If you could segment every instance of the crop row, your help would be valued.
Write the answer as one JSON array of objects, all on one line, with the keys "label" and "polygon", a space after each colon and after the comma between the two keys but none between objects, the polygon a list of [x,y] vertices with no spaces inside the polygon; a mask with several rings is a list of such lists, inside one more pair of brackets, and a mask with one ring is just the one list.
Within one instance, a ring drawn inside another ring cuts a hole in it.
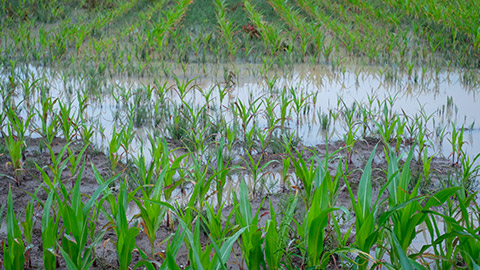
[{"label": "crop row", "polygon": [[[270,0],[267,5],[259,1],[185,1],[170,2],[162,1],[152,4],[145,1],[112,1],[103,5],[92,1],[42,2],[42,9],[33,0],[23,1],[2,1],[1,10],[2,48],[1,61],[6,65],[11,58],[24,62],[34,61],[47,65],[54,65],[57,58],[68,63],[71,59],[76,64],[93,61],[99,65],[110,66],[113,73],[125,73],[124,66],[133,64],[147,69],[153,63],[166,60],[185,63],[196,62],[226,62],[237,59],[241,61],[256,62],[266,57],[274,59],[277,63],[303,62],[339,64],[349,59],[364,64],[387,64],[407,68],[411,66],[435,68],[444,66],[477,67],[479,48],[478,12],[466,1],[444,2],[433,4],[428,1],[343,1],[339,2],[300,0],[292,3],[276,0]],[[43,10],[57,10],[59,14],[44,18]],[[197,18],[205,18],[205,22],[199,22]],[[84,9],[74,9],[77,4]]]}]

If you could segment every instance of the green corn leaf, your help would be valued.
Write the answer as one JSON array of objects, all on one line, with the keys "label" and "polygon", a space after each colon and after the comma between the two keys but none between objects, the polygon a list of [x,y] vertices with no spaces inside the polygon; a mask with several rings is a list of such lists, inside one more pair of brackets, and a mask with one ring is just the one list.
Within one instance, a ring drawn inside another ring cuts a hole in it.
[{"label": "green corn leaf", "polygon": [[64,259],[66,263],[68,270],[76,270],[78,269],[77,266],[68,253],[68,251],[67,253],[61,245],[59,248]]},{"label": "green corn leaf", "polygon": [[58,225],[50,216],[50,210],[52,205],[54,194],[52,190],[48,196],[47,200],[44,206],[42,217],[42,234],[43,260],[45,269],[56,269],[56,257],[54,253],[54,249],[56,244],[56,238],[58,233],[57,231]]},{"label": "green corn leaf", "polygon": [[280,260],[283,255],[283,252],[279,237],[279,233],[277,227],[276,217],[274,209],[270,199],[270,213],[271,217],[269,221],[267,221],[265,232],[265,254],[267,264],[269,267],[269,269],[279,269],[280,264]]},{"label": "green corn leaf", "polygon": [[252,215],[250,202],[248,198],[248,189],[246,184],[244,180],[240,182],[240,212],[245,224],[242,224],[242,226],[247,226],[251,224],[252,222]]},{"label": "green corn leaf", "polygon": [[[24,265],[25,259],[24,253],[25,249],[20,228],[18,224],[17,220],[13,211],[13,204],[11,188],[9,185],[9,192],[7,202],[7,214],[6,218],[7,226],[7,243],[4,243],[3,249],[4,255],[4,267],[8,270],[12,269],[17,270],[22,270]],[[8,244],[8,250],[6,245],[6,244]]]},{"label": "green corn leaf", "polygon": [[247,228],[243,228],[239,230],[238,230],[235,234],[227,238],[227,239],[219,249],[216,244],[214,240],[215,239],[210,238],[214,247],[216,252],[215,257],[219,260],[219,264],[215,267],[213,268],[217,270],[221,268],[226,269],[225,265],[228,260],[231,251],[234,243],[236,242],[238,238],[246,229]]},{"label": "green corn leaf", "polygon": [[[92,207],[104,190],[108,188],[109,185],[119,177],[119,175],[116,175],[101,184],[100,185],[84,206],[82,210],[83,213],[85,214],[89,212],[92,208]],[[84,163],[82,166],[81,172],[83,172]],[[94,168],[95,167],[92,162],[92,168]],[[78,174],[81,175],[81,173]]]},{"label": "green corn leaf", "polygon": [[434,207],[442,205],[447,199],[458,191],[462,189],[461,187],[452,187],[444,189],[443,189],[434,194],[427,202],[423,208],[424,209],[429,209],[432,207]]},{"label": "green corn leaf", "polygon": [[[188,242],[191,246],[192,247],[196,246],[195,245],[194,237],[190,229],[185,223],[182,219],[178,219],[179,224],[181,225],[186,234],[186,237]],[[201,263],[200,256],[200,255],[196,249],[194,248],[192,248],[194,259],[198,270],[203,270],[203,267]]]},{"label": "green corn leaf", "polygon": [[392,231],[391,235],[393,242],[394,247],[397,254],[396,254],[399,258],[400,259],[401,269],[410,270],[410,269],[414,269],[408,258],[404,252],[400,244],[396,235]]},{"label": "green corn leaf", "polygon": [[345,211],[345,209],[337,208],[328,208],[328,209],[321,211],[312,221],[308,221],[309,225],[307,229],[308,230],[307,247],[307,252],[309,259],[309,265],[314,267],[315,266],[319,266],[324,248],[324,230],[328,223],[329,218],[329,214],[334,211],[339,210]]},{"label": "green corn leaf", "polygon": [[369,208],[372,203],[372,192],[371,177],[372,169],[371,164],[376,151],[376,146],[371,154],[362,174],[359,184],[358,189],[357,197],[363,216],[370,212]]}]

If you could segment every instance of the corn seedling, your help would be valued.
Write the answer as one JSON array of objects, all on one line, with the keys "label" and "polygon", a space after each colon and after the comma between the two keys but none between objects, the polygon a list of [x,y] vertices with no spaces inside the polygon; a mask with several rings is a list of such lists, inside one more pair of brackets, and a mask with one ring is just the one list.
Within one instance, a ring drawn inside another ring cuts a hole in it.
[{"label": "corn seedling", "polygon": [[[372,172],[371,163],[375,154],[376,146],[371,154],[369,159],[366,164],[363,171],[358,188],[356,200],[353,194],[352,190],[348,181],[345,181],[351,200],[356,219],[355,222],[356,233],[355,238],[355,246],[361,251],[356,259],[356,263],[359,269],[367,269],[368,257],[364,254],[368,254],[373,246],[377,241],[381,241],[382,229],[382,224],[377,221],[377,211],[380,206],[379,197],[372,205]],[[389,180],[381,189],[379,194],[382,194],[389,184],[390,185],[391,180]]]},{"label": "corn seedling", "polygon": [[247,156],[249,160],[244,160],[246,166],[249,170],[251,174],[251,180],[252,180],[251,184],[253,196],[257,195],[256,194],[258,182],[260,179],[271,173],[272,172],[264,172],[267,167],[271,164],[277,161],[271,160],[266,162],[262,159],[264,159],[263,153],[259,158],[258,161],[255,161],[254,156],[253,158],[249,151],[246,151]]},{"label": "corn seedling", "polygon": [[77,125],[78,121],[78,116],[74,115],[72,111],[72,104],[65,105],[60,102],[59,103],[60,110],[59,117],[60,127],[63,133],[63,135],[66,141],[69,142],[73,140],[76,135],[77,137],[78,127]]},{"label": "corn seedling", "polygon": [[234,198],[235,204],[239,204],[239,207],[234,208],[236,221],[242,228],[246,228],[241,235],[241,247],[248,269],[261,269],[266,267],[264,253],[262,250],[262,246],[264,242],[264,237],[262,237],[262,231],[258,228],[259,216],[259,211],[253,216],[250,202],[248,196],[248,190],[245,181],[241,181],[240,186],[239,202],[235,195]]},{"label": "corn seedling", "polygon": [[[40,117],[41,123],[41,127],[37,132],[43,137],[45,146],[46,145],[50,145],[51,146],[58,132],[59,123],[59,119],[58,115],[53,115],[51,121],[47,121],[47,117]],[[37,112],[38,115],[41,112]]]},{"label": "corn seedling", "polygon": [[14,174],[14,178],[18,187],[21,183],[21,181],[23,166],[23,153],[24,143],[15,138],[13,134],[10,126],[8,126],[8,134],[4,137],[5,145],[8,151],[11,161],[7,163],[7,169],[9,165],[12,167]]},{"label": "corn seedling", "polygon": [[11,188],[9,185],[9,192],[7,202],[7,214],[6,218],[7,224],[7,242],[3,244],[3,266],[8,270],[19,270],[24,269],[25,259],[25,246],[23,240],[21,231],[13,210],[13,202]]},{"label": "corn seedling", "polygon": [[226,139],[222,138],[219,145],[217,146],[216,155],[216,161],[217,165],[215,170],[216,180],[215,178],[216,185],[217,205],[222,205],[224,187],[226,183],[228,174],[233,168],[230,164],[230,160],[224,160],[223,150],[224,148],[225,140]]},{"label": "corn seedling", "polygon": [[35,114],[27,113],[28,117],[24,120],[23,118],[18,115],[20,115],[20,111],[16,111],[15,109],[9,108],[6,110],[6,114],[9,120],[12,129],[16,134],[18,141],[22,142],[22,145],[25,141],[25,138],[30,125],[31,120],[34,115]]},{"label": "corn seedling", "polygon": [[332,250],[325,251],[325,229],[330,223],[331,215],[332,211],[341,210],[348,214],[348,211],[343,208],[328,207],[328,200],[321,199],[328,196],[327,181],[323,181],[320,185],[315,187],[312,196],[312,200],[311,207],[309,208],[302,224],[297,223],[297,231],[306,246],[307,266],[316,269],[320,269],[325,268],[329,261],[329,256],[336,252]]},{"label": "corn seedling", "polygon": [[453,122],[452,124],[451,139],[448,139],[451,145],[452,149],[452,151],[450,155],[452,156],[452,164],[457,165],[459,164],[460,156],[462,152],[462,148],[464,143],[465,143],[463,139],[464,130],[463,126],[460,130],[457,130]]},{"label": "corn seedling", "polygon": [[[301,192],[302,197],[304,201],[305,207],[307,209],[311,207],[314,188],[316,182],[315,180],[318,175],[317,170],[319,169],[314,165],[315,161],[312,157],[310,160],[305,160],[303,157],[305,149],[300,152],[295,149],[295,154],[287,147],[287,151],[291,159],[293,166],[295,170],[295,175],[302,185],[303,187],[303,192]],[[295,189],[301,190],[297,184]]]},{"label": "corn seedling", "polygon": [[51,215],[51,213],[54,201],[54,190],[50,191],[47,199],[44,205],[42,216],[42,225],[41,229],[42,233],[42,238],[43,264],[46,269],[56,269],[57,261],[57,249],[56,245],[59,237],[58,232],[59,225],[60,219],[59,215]]},{"label": "corn seedling", "polygon": [[81,178],[83,174],[85,163],[83,163],[78,175],[77,179],[70,196],[70,192],[68,192],[62,182],[59,182],[60,186],[60,193],[54,189],[55,196],[59,202],[58,209],[63,221],[64,230],[61,241],[62,245],[59,248],[63,258],[69,268],[80,269],[89,269],[93,263],[94,259],[94,248],[103,238],[106,231],[101,231],[96,234],[94,238],[88,237],[89,233],[89,225],[93,226],[89,221],[91,217],[90,214],[93,208],[93,214],[95,214],[97,205],[95,204],[98,198],[113,180],[111,179],[100,186],[85,204],[81,199],[80,188]]},{"label": "corn seedling", "polygon": [[129,267],[132,257],[132,252],[135,245],[135,238],[139,232],[139,228],[135,227],[129,228],[129,224],[127,220],[126,212],[125,212],[128,205],[128,194],[127,194],[125,182],[121,186],[120,191],[118,195],[117,208],[115,219],[115,233],[117,237],[116,247],[119,264],[119,269],[125,270],[129,269]]},{"label": "corn seedling", "polygon": [[[69,169],[71,174],[71,178],[74,179],[80,168],[82,163],[85,162],[86,158],[84,154],[90,144],[91,143],[87,143],[78,153],[74,150],[72,150],[68,145],[67,148],[69,164],[71,165],[67,165],[68,169]],[[73,187],[73,182],[72,185]]]},{"label": "corn seedling", "polygon": [[237,47],[235,46],[234,35],[237,30],[238,26],[235,25],[234,22],[228,20],[226,15],[227,15],[228,6],[225,0],[215,0],[216,11],[216,15],[218,23],[219,32],[221,33],[224,42],[227,46],[227,51],[233,59],[235,58]]},{"label": "corn seedling", "polygon": [[25,253],[25,263],[27,268],[32,268],[31,255],[31,250],[34,246],[32,243],[32,239],[33,229],[35,221],[33,218],[34,204],[34,200],[32,199],[27,205],[25,213],[24,221],[20,223],[22,228],[23,228],[23,232],[25,239],[25,245],[26,243],[24,255]]},{"label": "corn seedling", "polygon": [[112,137],[110,141],[108,150],[109,152],[109,157],[111,165],[112,172],[115,173],[117,172],[117,165],[119,164],[123,154],[119,154],[119,152],[123,138],[124,134],[123,130],[117,133],[116,131],[116,127],[115,124],[113,129],[112,136]]},{"label": "corn seedling", "polygon": [[471,190],[473,188],[472,184],[477,180],[478,176],[480,176],[480,165],[476,165],[478,160],[480,159],[480,153],[471,159],[470,158],[469,156],[462,152],[461,159],[460,157],[461,170],[461,174],[460,172],[462,186],[467,190]]}]

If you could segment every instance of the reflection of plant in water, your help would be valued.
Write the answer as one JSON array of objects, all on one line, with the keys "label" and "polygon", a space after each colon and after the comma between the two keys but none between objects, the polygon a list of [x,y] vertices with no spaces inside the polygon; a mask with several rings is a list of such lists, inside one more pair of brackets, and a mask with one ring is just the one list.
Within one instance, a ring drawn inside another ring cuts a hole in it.
[{"label": "reflection of plant in water", "polygon": [[322,113],[320,109],[318,112],[319,123],[322,130],[327,130],[329,128],[330,124],[330,114],[326,113]]}]

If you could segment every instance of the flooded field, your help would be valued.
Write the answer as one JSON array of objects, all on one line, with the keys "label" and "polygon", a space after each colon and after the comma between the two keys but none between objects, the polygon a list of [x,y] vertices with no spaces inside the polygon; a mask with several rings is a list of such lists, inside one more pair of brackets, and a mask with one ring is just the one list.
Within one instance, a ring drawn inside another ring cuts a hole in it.
[{"label": "flooded field", "polygon": [[279,0],[178,0],[174,1],[120,0],[96,1],[87,0],[47,1],[0,1],[0,165],[0,267],[8,269],[433,269],[476,269],[480,264],[480,117],[480,5],[474,1],[380,0],[351,1]]},{"label": "flooded field", "polygon": [[[169,136],[168,132],[161,132],[182,102],[188,102],[195,111],[205,110],[211,118],[221,118],[230,123],[236,121],[236,104],[240,103],[248,106],[253,100],[255,109],[249,128],[254,121],[258,130],[268,130],[270,123],[281,118],[282,102],[282,93],[288,104],[284,109],[285,125],[287,131],[295,134],[304,145],[313,146],[325,143],[327,137],[332,141],[342,140],[349,128],[342,111],[353,108],[355,126],[367,126],[366,133],[362,128],[355,134],[358,138],[373,134],[378,127],[373,123],[367,123],[373,118],[362,119],[362,113],[367,109],[378,114],[387,100],[390,115],[400,115],[407,121],[424,116],[429,154],[449,157],[452,152],[448,142],[452,127],[465,130],[463,150],[473,158],[480,150],[480,128],[478,123],[479,85],[465,80],[468,71],[444,71],[437,74],[433,72],[415,75],[415,80],[409,75],[400,73],[391,78],[383,74],[382,69],[355,67],[338,72],[324,66],[296,65],[287,71],[273,70],[264,76],[253,76],[258,66],[252,65],[225,66],[221,65],[192,65],[189,69],[190,75],[171,78],[162,76],[151,78],[140,77],[125,79],[98,77],[93,78],[86,75],[71,76],[66,72],[28,66],[17,70],[22,81],[36,83],[37,91],[32,91],[29,104],[39,110],[41,94],[39,86],[47,92],[46,97],[70,104],[76,117],[96,124],[93,145],[105,151],[115,125],[126,125],[128,110],[135,106],[144,114],[136,114],[135,131],[138,138],[131,150],[134,156],[138,153],[140,140],[147,140],[147,134]],[[72,89],[80,89],[85,94],[94,83],[96,95],[85,100],[84,108],[79,110],[78,92]],[[166,119],[155,119],[154,111],[159,109],[159,103],[168,110],[161,115]],[[178,91],[179,85],[186,85],[184,96]],[[470,71],[469,75],[477,78],[480,74]],[[3,73],[2,80],[7,81],[8,73]],[[15,102],[19,102],[25,97],[17,96]],[[177,69],[174,74],[182,74],[182,69]],[[40,135],[32,132],[33,137]],[[298,106],[302,111],[296,112]]]}]

